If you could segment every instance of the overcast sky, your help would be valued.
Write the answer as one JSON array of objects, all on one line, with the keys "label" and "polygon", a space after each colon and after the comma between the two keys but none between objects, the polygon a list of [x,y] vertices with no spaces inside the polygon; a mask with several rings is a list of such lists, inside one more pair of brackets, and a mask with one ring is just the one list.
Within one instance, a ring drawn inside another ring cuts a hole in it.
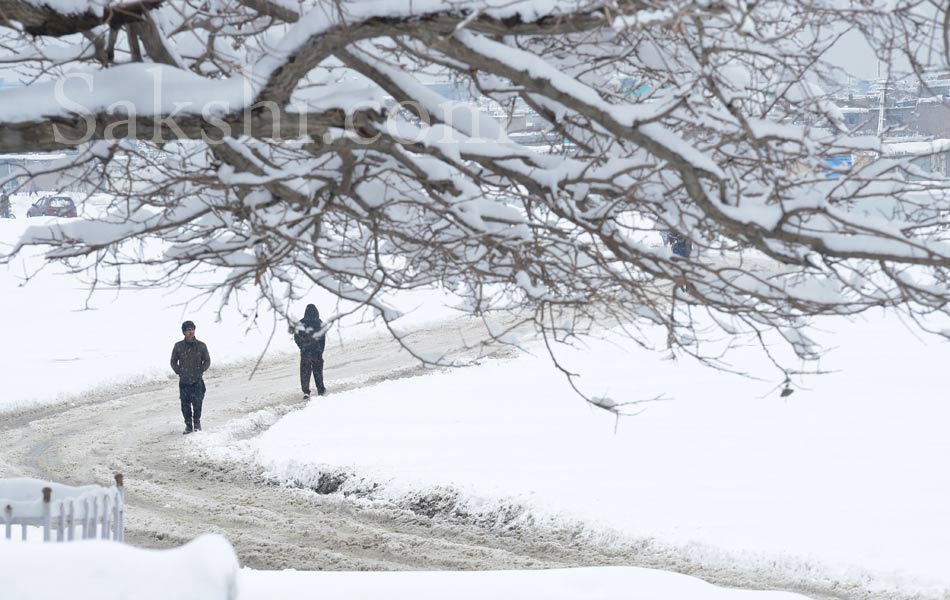
[{"label": "overcast sky", "polygon": [[[844,69],[853,76],[860,79],[873,79],[878,77],[879,62],[870,46],[858,31],[849,31],[824,55],[827,61]],[[931,68],[944,70],[949,69],[942,51],[942,42],[939,31],[932,36],[925,35],[915,41],[919,44],[915,54],[922,64],[932,65]],[[899,58],[893,63],[894,74],[907,74],[910,70],[910,64],[905,58]],[[936,14],[929,14],[937,10],[936,6],[920,5],[919,11],[938,24],[942,21]],[[886,76],[887,65],[880,63],[880,76]]]},{"label": "overcast sky", "polygon": [[841,38],[838,43],[829,50],[825,55],[827,61],[844,69],[853,76],[859,79],[870,79],[878,77],[878,61],[868,44],[859,33],[852,31]]}]

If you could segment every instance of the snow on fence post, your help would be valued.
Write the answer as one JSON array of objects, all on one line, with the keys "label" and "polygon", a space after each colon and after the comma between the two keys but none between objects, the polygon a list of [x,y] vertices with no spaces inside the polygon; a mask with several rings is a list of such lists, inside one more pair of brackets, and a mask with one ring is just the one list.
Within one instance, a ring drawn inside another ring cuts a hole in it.
[{"label": "snow on fence post", "polygon": [[52,489],[49,487],[44,487],[42,490],[42,496],[43,500],[42,513],[43,541],[48,542],[50,541],[51,533],[51,509],[50,505]]},{"label": "snow on fence post", "polygon": [[85,521],[84,534],[85,539],[95,539],[97,530],[97,526],[96,519],[98,511],[98,497],[93,496],[87,504],[87,512]]},{"label": "snow on fence post", "polygon": [[89,498],[83,498],[82,535],[81,539],[89,539],[89,521],[90,505]]},{"label": "snow on fence post", "polygon": [[115,531],[114,539],[120,542],[124,542],[124,478],[122,473],[116,473],[115,478],[116,486],[118,494],[118,500],[115,505],[114,531]]},{"label": "snow on fence post", "polygon": [[109,526],[110,522],[110,518],[112,511],[110,504],[111,496],[105,496],[103,499],[102,522],[100,535],[101,539],[106,540],[110,538],[110,530]]},{"label": "snow on fence post", "polygon": [[68,507],[68,514],[67,518],[68,522],[68,530],[67,541],[74,541],[75,537],[75,500],[70,499]]},{"label": "snow on fence post", "polygon": [[[41,527],[43,542],[54,541],[52,531],[56,528],[55,542],[79,539],[109,539],[122,542],[124,538],[124,484],[122,474],[115,474],[116,485],[107,487],[99,485],[71,486],[30,478],[0,479],[0,517],[4,525],[0,538],[11,539],[13,525],[21,526],[23,540],[27,542],[29,527]],[[75,530],[80,524],[82,528],[81,534]],[[51,498],[56,494],[56,502]]]},{"label": "snow on fence post", "polygon": [[65,514],[65,501],[59,501],[59,511],[57,519],[57,531],[56,542],[63,542],[65,539],[66,519]]}]

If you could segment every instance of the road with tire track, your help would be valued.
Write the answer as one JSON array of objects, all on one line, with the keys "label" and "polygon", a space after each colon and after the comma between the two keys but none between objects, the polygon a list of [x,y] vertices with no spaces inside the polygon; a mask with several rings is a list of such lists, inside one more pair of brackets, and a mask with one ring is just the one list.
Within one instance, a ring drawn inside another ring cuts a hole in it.
[{"label": "road with tire track", "polygon": [[[204,410],[204,433],[182,436],[175,380],[109,389],[63,404],[3,416],[1,426],[0,477],[25,476],[50,479],[69,484],[109,483],[114,472],[124,473],[127,491],[126,542],[137,546],[158,548],[180,545],[205,532],[224,534],[236,549],[242,565],[258,569],[339,570],[468,569],[513,569],[608,565],[635,565],[674,570],[732,587],[794,590],[814,598],[867,599],[866,590],[819,578],[803,581],[781,570],[737,564],[712,564],[654,540],[594,539],[572,523],[560,529],[524,526],[508,529],[467,520],[453,514],[423,513],[413,508],[357,502],[338,495],[272,485],[253,464],[214,461],[202,454],[196,438],[261,409],[282,415],[305,405],[299,390],[296,358],[286,355],[263,362],[252,379],[247,379],[252,363],[214,368],[205,375],[208,389]],[[327,349],[326,379],[331,393],[401,377],[422,377],[434,371],[423,367],[388,336],[382,335],[346,343],[332,342]],[[461,347],[461,339],[475,339],[481,332],[481,324],[459,320],[423,328],[413,334],[413,345],[423,352]]]}]

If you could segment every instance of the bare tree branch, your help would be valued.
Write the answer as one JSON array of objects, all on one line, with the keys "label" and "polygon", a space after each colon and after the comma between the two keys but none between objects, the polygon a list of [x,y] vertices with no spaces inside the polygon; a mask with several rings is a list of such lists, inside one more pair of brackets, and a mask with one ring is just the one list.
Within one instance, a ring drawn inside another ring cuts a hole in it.
[{"label": "bare tree branch", "polygon": [[84,11],[73,13],[61,13],[44,2],[25,0],[0,0],[0,27],[10,27],[17,23],[21,24],[25,32],[31,35],[58,37],[88,31],[103,24],[115,28],[140,21],[145,14],[161,5],[163,0],[141,0],[133,2],[126,2],[105,6],[90,3],[89,7]]}]

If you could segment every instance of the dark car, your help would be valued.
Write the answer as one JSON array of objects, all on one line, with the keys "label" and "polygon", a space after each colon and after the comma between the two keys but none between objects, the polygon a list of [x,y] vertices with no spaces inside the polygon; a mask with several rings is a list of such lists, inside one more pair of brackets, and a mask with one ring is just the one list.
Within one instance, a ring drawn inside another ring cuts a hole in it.
[{"label": "dark car", "polygon": [[76,207],[72,199],[66,196],[46,196],[35,203],[27,210],[27,217],[46,216],[69,217],[77,217],[78,215]]}]

